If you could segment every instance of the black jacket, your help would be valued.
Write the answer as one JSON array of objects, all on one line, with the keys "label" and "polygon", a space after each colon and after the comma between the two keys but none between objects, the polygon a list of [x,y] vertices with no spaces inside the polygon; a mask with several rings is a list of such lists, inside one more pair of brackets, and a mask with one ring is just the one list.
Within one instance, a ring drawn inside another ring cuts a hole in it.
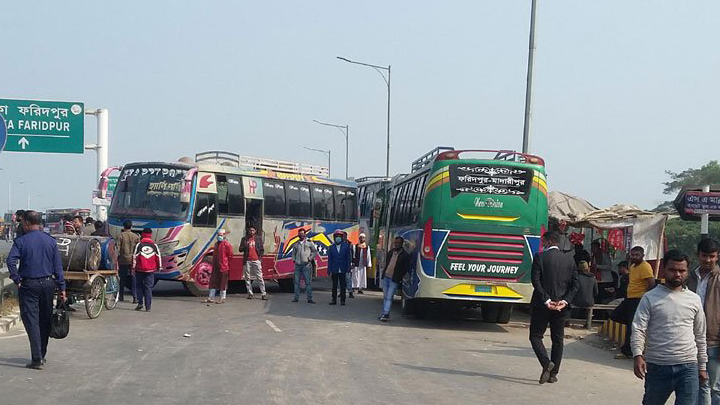
[{"label": "black jacket", "polygon": [[[401,283],[406,273],[409,271],[411,262],[410,259],[410,255],[406,253],[404,249],[401,249],[398,257],[396,263],[392,279],[396,283]],[[383,270],[381,279],[385,277],[385,273],[392,257],[393,250],[387,253],[385,264],[385,268]]]},{"label": "black jacket", "polygon": [[533,262],[531,271],[534,290],[531,302],[533,306],[544,307],[547,300],[556,301],[564,300],[568,303],[572,302],[579,288],[577,269],[573,257],[565,254],[556,249],[550,249],[535,256]]},{"label": "black jacket", "polygon": [[[264,250],[263,241],[260,235],[256,234],[254,238],[255,238],[255,248],[258,254],[259,260],[262,260],[264,254]],[[246,263],[247,259],[248,249],[249,235],[242,238],[239,248],[239,250],[243,255],[243,263]]]},{"label": "black jacket", "polygon": [[577,293],[571,303],[573,307],[584,308],[592,307],[595,302],[595,298],[598,294],[599,291],[597,281],[594,275],[587,273],[580,273],[578,276],[578,282],[579,288]]}]

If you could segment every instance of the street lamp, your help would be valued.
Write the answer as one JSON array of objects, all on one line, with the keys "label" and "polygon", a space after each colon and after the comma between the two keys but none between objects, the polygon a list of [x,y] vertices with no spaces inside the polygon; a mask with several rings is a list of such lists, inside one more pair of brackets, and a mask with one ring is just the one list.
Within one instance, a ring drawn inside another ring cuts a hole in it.
[{"label": "street lamp", "polygon": [[322,153],[327,154],[328,158],[328,177],[330,177],[330,166],[331,150],[324,150],[312,148],[305,146],[304,147],[305,149]]},{"label": "street lamp", "polygon": [[322,125],[334,127],[341,131],[345,137],[346,141],[346,180],[349,179],[349,151],[349,126],[344,124],[344,126],[333,124],[321,122],[317,120],[312,120],[316,123]]},{"label": "street lamp", "polygon": [[528,63],[526,85],[525,110],[524,117],[523,137],[522,148],[522,153],[529,153],[530,145],[531,115],[533,78],[535,42],[535,30],[536,8],[536,0],[531,0],[531,18],[530,23],[529,46]]},{"label": "street lamp", "polygon": [[[387,67],[364,63],[350,60],[346,58],[338,56],[337,59],[350,63],[370,67],[374,69],[381,75],[387,86],[387,139],[386,162],[386,177],[389,177],[390,147],[390,92],[391,88],[390,84],[391,70],[391,65],[388,65]],[[387,79],[382,72],[382,70],[387,71]]]}]

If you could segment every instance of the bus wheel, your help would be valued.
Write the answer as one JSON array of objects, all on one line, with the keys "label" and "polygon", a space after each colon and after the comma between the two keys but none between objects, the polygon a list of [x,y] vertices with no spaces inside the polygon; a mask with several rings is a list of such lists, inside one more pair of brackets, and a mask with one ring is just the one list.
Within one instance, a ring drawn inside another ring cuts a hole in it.
[{"label": "bus wheel", "polygon": [[402,315],[409,316],[413,316],[417,314],[418,310],[418,306],[416,300],[409,300],[403,293],[401,304],[401,311]]},{"label": "bus wheel", "polygon": [[488,323],[497,323],[501,307],[502,306],[498,304],[493,302],[483,302],[481,305],[481,310],[483,322]]},{"label": "bus wheel", "polygon": [[496,322],[496,323],[501,324],[505,324],[509,323],[512,313],[513,305],[509,304],[505,304],[503,305],[499,305],[500,308]]},{"label": "bus wheel", "polygon": [[277,281],[279,285],[281,291],[286,293],[290,293],[294,292],[294,279],[290,278],[286,278],[284,279],[280,279]]},{"label": "bus wheel", "polygon": [[195,296],[200,297],[207,296],[209,291],[208,289],[202,287],[197,285],[195,282],[189,281],[184,281],[183,284],[184,288],[191,294]]}]

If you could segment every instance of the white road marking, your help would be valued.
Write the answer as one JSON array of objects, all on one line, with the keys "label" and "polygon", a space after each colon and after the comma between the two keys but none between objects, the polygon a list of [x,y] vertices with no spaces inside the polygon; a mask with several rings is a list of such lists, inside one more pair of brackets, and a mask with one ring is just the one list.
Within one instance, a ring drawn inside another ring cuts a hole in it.
[{"label": "white road marking", "polygon": [[266,320],[266,323],[276,332],[282,332],[272,321],[268,320]]}]

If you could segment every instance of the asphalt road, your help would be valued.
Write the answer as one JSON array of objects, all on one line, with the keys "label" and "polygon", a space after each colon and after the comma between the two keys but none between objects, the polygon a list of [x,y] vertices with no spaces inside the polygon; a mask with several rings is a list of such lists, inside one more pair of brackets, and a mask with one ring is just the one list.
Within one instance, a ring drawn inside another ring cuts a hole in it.
[{"label": "asphalt road", "polygon": [[292,404],[539,404],[572,405],[640,403],[643,383],[633,377],[629,361],[614,360],[612,352],[594,347],[584,341],[567,340],[559,383],[538,386],[539,366],[528,344],[525,314],[519,313],[511,324],[503,326],[480,323],[474,310],[457,315],[436,313],[429,319],[406,319],[399,316],[399,301],[394,304],[391,323],[383,324],[376,320],[381,302],[380,293],[373,292],[349,301],[348,307],[328,306],[329,292],[321,287],[315,294],[318,304],[290,303],[291,295],[280,293],[273,284],[270,301],[246,300],[244,295],[231,295],[225,305],[202,305],[197,297],[188,296],[178,283],[160,282],[151,313],[135,312],[131,303],[120,303],[117,309],[102,313],[99,319],[89,320],[81,310],[72,316],[70,337],[50,343],[47,366],[42,372],[23,368],[29,357],[28,341],[21,329],[0,337],[0,403],[51,404],[202,404],[223,403]]}]

